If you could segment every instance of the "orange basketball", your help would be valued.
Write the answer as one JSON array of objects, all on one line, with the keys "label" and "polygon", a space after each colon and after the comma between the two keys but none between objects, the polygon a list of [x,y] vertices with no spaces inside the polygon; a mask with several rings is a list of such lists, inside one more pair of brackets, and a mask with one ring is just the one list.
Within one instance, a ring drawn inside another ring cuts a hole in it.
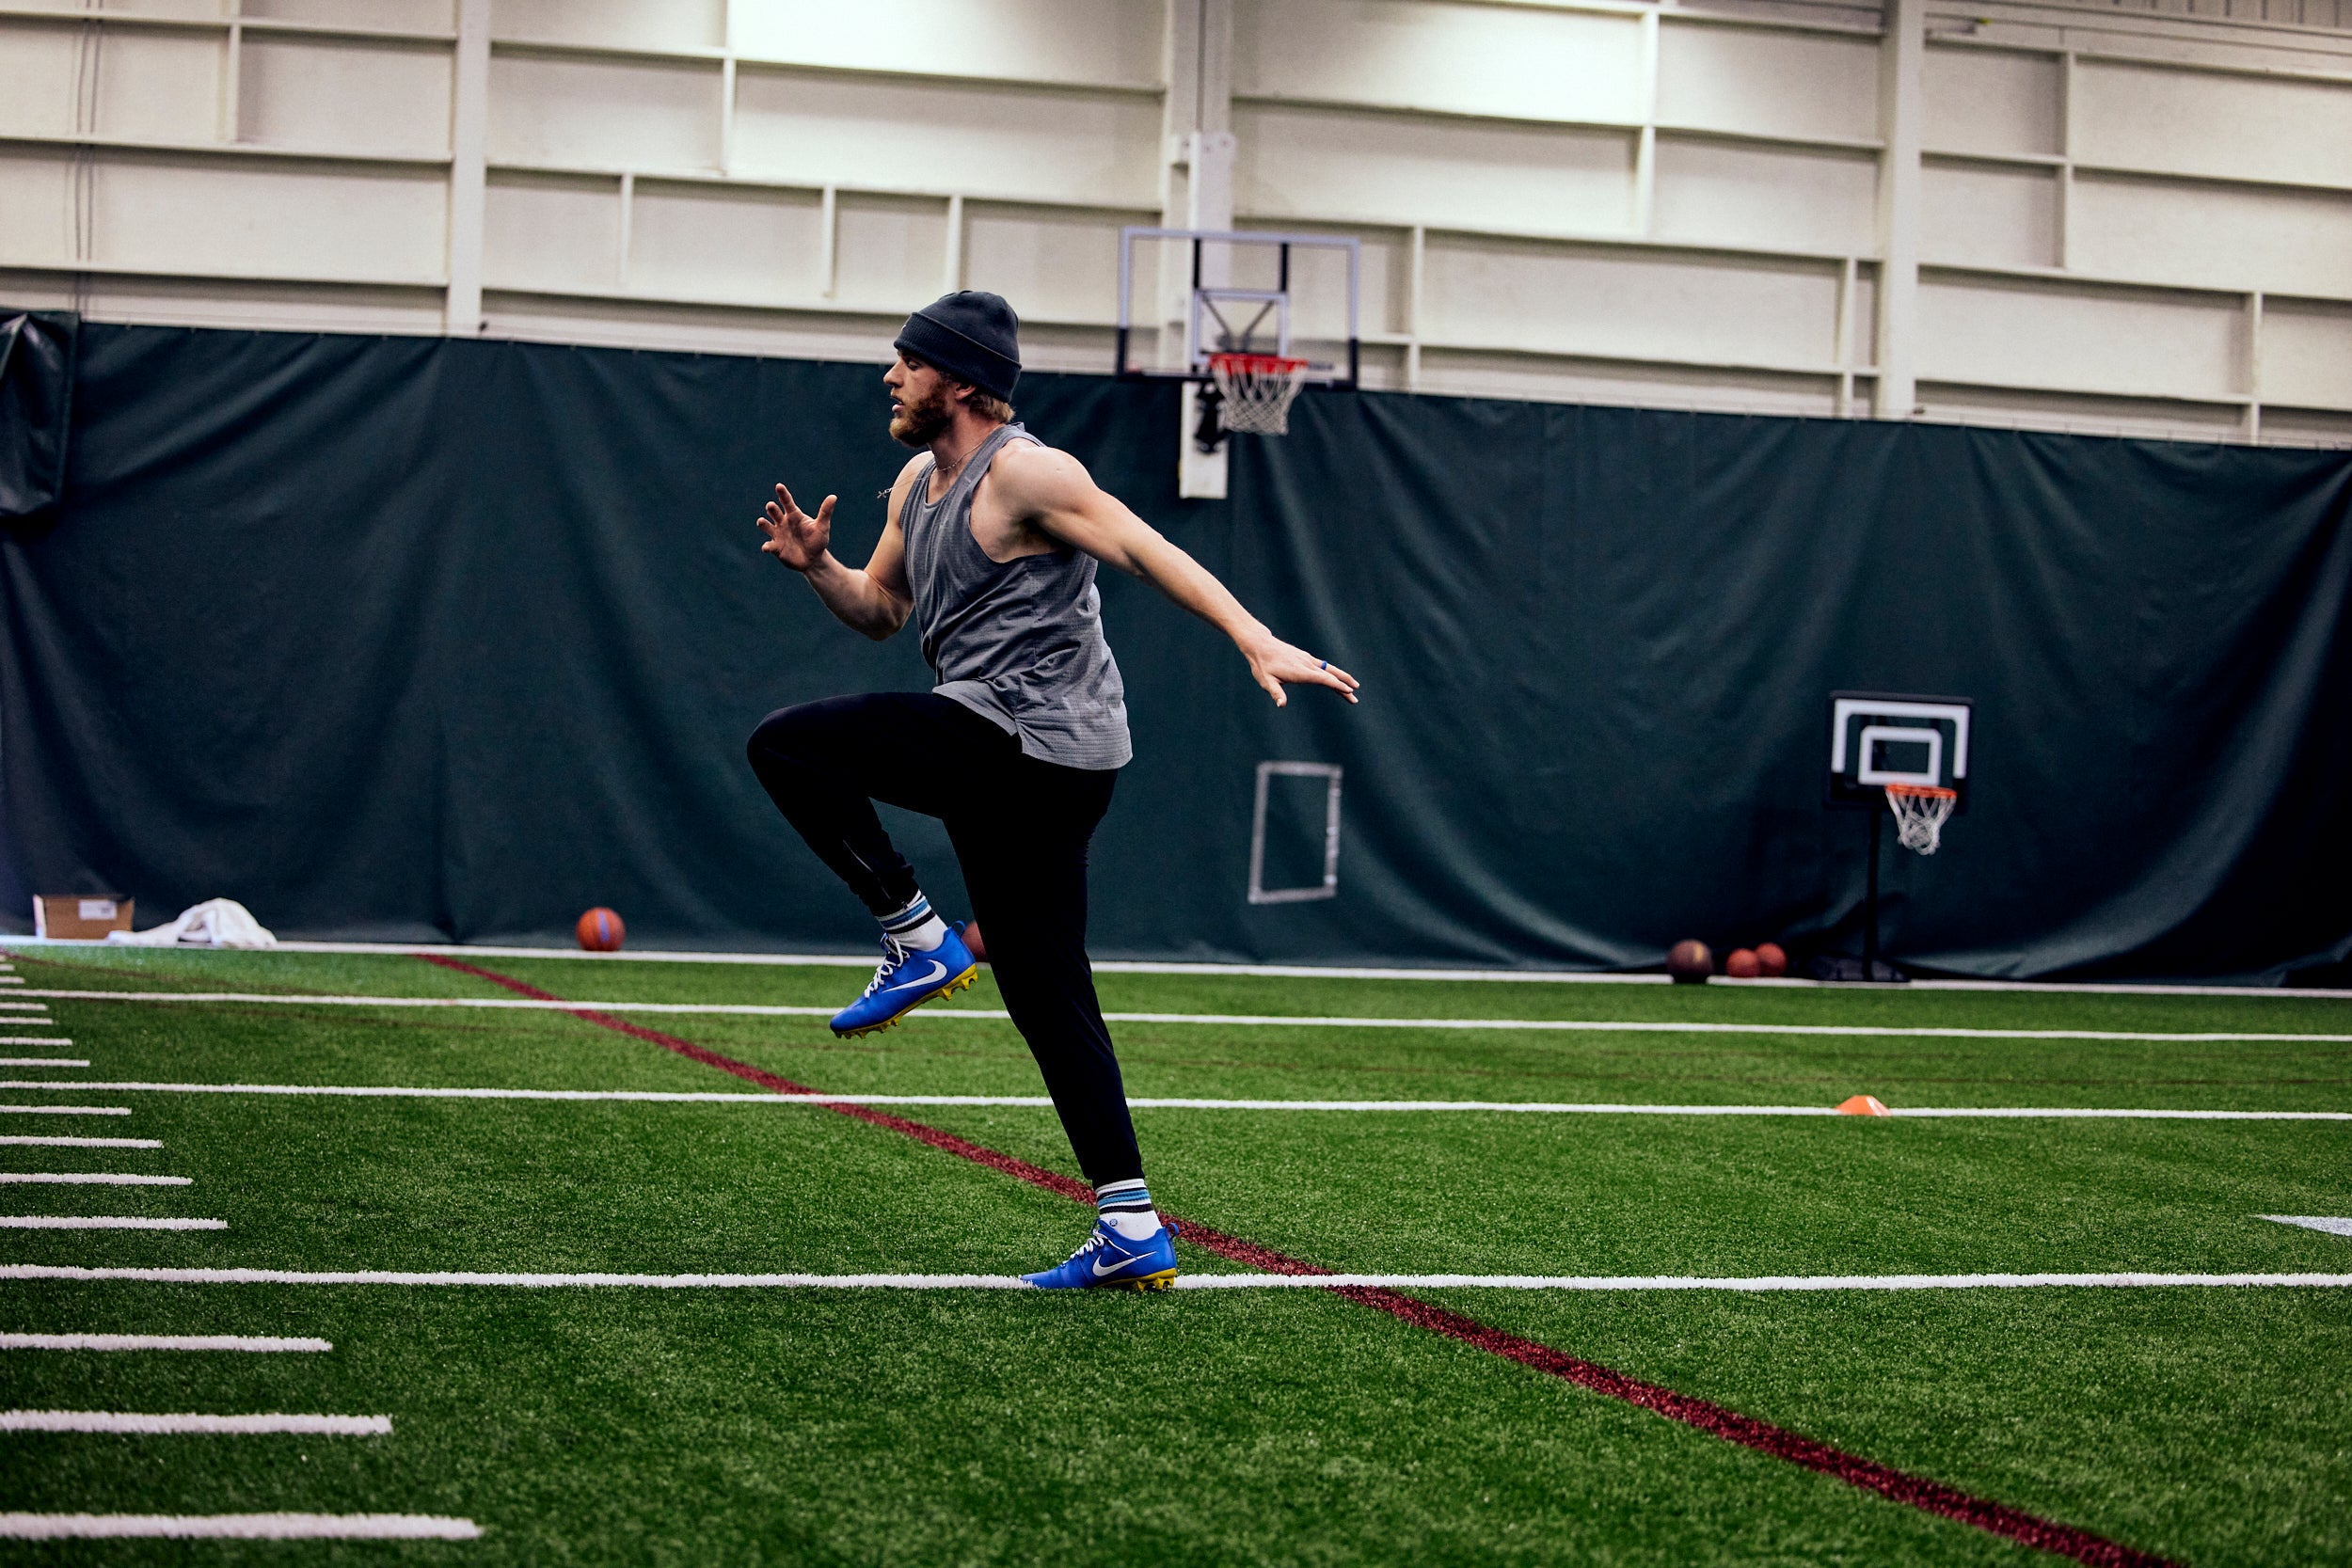
[{"label": "orange basketball", "polygon": [[1746,979],[1757,977],[1760,972],[1759,956],[1756,952],[1746,948],[1738,948],[1729,953],[1724,965],[1724,972],[1729,977]]},{"label": "orange basketball", "polygon": [[1787,974],[1788,960],[1786,952],[1776,943],[1768,942],[1758,944],[1755,951],[1759,972],[1762,977],[1780,977]]},{"label": "orange basketball", "polygon": [[626,935],[626,927],[620,916],[611,909],[599,906],[589,910],[580,916],[576,925],[576,935],[580,948],[594,952],[612,952],[622,948]]}]

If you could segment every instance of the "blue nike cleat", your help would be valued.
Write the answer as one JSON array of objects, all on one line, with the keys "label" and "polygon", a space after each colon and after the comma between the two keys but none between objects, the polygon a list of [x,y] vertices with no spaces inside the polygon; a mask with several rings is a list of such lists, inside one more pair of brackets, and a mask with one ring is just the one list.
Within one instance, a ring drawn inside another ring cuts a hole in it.
[{"label": "blue nike cleat", "polygon": [[1100,1221],[1095,1230],[1073,1257],[1056,1268],[1021,1276],[1030,1285],[1042,1289],[1120,1288],[1138,1291],[1168,1289],[1176,1277],[1178,1269],[1173,1244],[1176,1227],[1167,1224],[1150,1239],[1138,1243],[1122,1237]]},{"label": "blue nike cleat", "polygon": [[941,944],[929,950],[911,950],[893,938],[883,938],[884,958],[860,998],[831,1020],[831,1028],[840,1037],[852,1037],[890,1027],[914,1007],[972,985],[977,975],[977,963],[957,928],[950,928]]}]

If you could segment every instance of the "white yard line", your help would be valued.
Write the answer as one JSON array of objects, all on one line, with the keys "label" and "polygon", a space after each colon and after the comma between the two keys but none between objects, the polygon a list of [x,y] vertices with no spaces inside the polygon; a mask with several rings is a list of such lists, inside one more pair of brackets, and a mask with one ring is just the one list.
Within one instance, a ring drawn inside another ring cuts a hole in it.
[{"label": "white yard line", "polygon": [[[53,1057],[0,1057],[0,1067],[64,1067],[86,1068],[90,1065],[89,1059]],[[19,1043],[50,1043],[46,1042],[14,1042]]]},{"label": "white yard line", "polygon": [[[0,1104],[0,1115],[110,1116],[130,1116],[130,1107],[73,1106],[42,1106],[9,1104]],[[49,1088],[60,1086],[53,1084],[27,1085],[27,1086]]]},{"label": "white yard line", "polygon": [[189,1186],[193,1179],[174,1176],[92,1172],[55,1173],[0,1172],[0,1184],[55,1184],[143,1186]]},{"label": "white yard line", "polygon": [[216,1230],[228,1228],[227,1222],[215,1219],[169,1217],[0,1215],[0,1228],[91,1230],[100,1229]]},{"label": "white yard line", "polygon": [[53,1147],[95,1148],[159,1148],[164,1147],[162,1141],[150,1139],[32,1135],[0,1135],[0,1147]]},{"label": "white yard line", "polygon": [[[2352,1273],[1995,1273],[1927,1275],[1734,1276],[1604,1276],[1439,1274],[1280,1275],[1249,1273],[1182,1275],[1174,1284],[1178,1290],[1316,1289],[1348,1286],[1403,1289],[1486,1288],[1531,1291],[1788,1292],[2049,1288],[2267,1287],[2339,1289],[2352,1287]],[[113,1280],[180,1284],[263,1284],[421,1287],[709,1289],[821,1289],[940,1291],[1029,1289],[1020,1276],[961,1274],[644,1274],[354,1271],[314,1272],[255,1269],[86,1268],[58,1265],[0,1264],[0,1279]]]},{"label": "white yard line", "polygon": [[[0,1045],[13,1046],[33,1045],[64,1047],[74,1044],[72,1038],[60,1037],[0,1037]],[[26,1021],[8,1020],[11,1023],[22,1023]]]},{"label": "white yard line", "polygon": [[[2352,1033],[2053,1030],[1600,1020],[1535,1020],[1138,1012],[1106,1012],[1108,1022],[1230,1027],[1276,1027],[1579,1033],[1691,1034],[1886,1037],[2148,1041],[2186,1043],[2251,1042],[2352,1043]],[[53,991],[33,994],[89,1001],[149,1003],[203,1003],[621,1013],[691,1016],[831,1017],[836,1009],[823,1006],[611,1001],[545,1001],[528,998],[433,998],[281,993]],[[973,1020],[1003,1022],[1010,1017],[1004,1008],[927,1007],[906,1015],[917,1021]]]},{"label": "white yard line", "polygon": [[333,1344],[324,1338],[217,1335],[182,1336],[82,1333],[54,1334],[31,1333],[0,1333],[0,1350],[24,1350],[123,1352],[143,1351],[271,1353],[330,1353]]},{"label": "white yard line", "polygon": [[[1313,979],[1375,979],[1620,985],[1664,985],[1671,979],[1663,974],[1528,969],[1474,969],[1241,963],[1097,960],[1091,966],[1097,973],[1216,976],[1233,975]],[[459,958],[512,958],[628,963],[687,963],[872,969],[874,954],[804,954],[671,951],[585,952],[575,948],[480,945],[280,941],[284,951],[402,956],[425,953]],[[2037,982],[2001,979],[1918,979],[1899,989],[2132,995],[2270,996],[2320,1000],[2352,998],[2352,990],[2229,985]],[[1718,976],[1710,984],[1739,988],[1824,989],[1824,982],[1794,977],[1740,981]],[[10,938],[11,948],[103,947],[105,943],[60,939]],[[1852,991],[1852,983],[1836,988]]]},{"label": "white yard line", "polygon": [[2279,1223],[2352,1238],[2352,1217],[2324,1216],[2296,1216],[2269,1214],[2261,1217]]},{"label": "white yard line", "polygon": [[389,1417],[269,1413],[249,1415],[155,1414],[87,1411],[0,1410],[0,1432],[31,1432],[153,1434],[241,1434],[389,1435],[392,1428]]},{"label": "white yard line", "polygon": [[156,1539],[360,1540],[470,1540],[479,1538],[483,1530],[471,1519],[411,1514],[360,1514],[261,1513],[215,1515],[62,1514],[0,1513],[0,1538],[27,1540],[123,1538]]},{"label": "white yard line", "polygon": [[[1053,1102],[1045,1096],[990,1095],[787,1094],[737,1092],[170,1083],[136,1081],[0,1081],[0,1088],[309,1097],[809,1105],[835,1104],[1046,1108]],[[1796,1105],[1713,1105],[1452,1101],[1340,1101],[1136,1097],[1127,1101],[1132,1109],[1348,1113],[1477,1113],[1711,1117],[1833,1117],[1840,1114],[1831,1107]],[[2352,1111],[2020,1107],[1935,1107],[1889,1110],[1889,1117],[1929,1118],[2227,1120],[2231,1121],[2352,1121]]]}]

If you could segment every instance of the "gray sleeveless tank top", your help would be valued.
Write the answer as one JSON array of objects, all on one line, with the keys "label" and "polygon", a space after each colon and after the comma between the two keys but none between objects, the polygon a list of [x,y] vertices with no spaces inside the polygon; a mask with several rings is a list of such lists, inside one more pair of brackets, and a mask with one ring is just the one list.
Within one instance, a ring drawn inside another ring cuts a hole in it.
[{"label": "gray sleeveless tank top", "polygon": [[935,693],[961,703],[1018,737],[1024,754],[1060,766],[1095,770],[1122,768],[1132,757],[1120,675],[1102,631],[1095,559],[1067,545],[1002,563],[990,560],[970,532],[974,492],[1002,447],[1014,439],[1043,445],[1016,423],[987,436],[937,503],[926,500],[933,469],[925,467],[910,489],[899,517],[922,652],[935,673]]}]

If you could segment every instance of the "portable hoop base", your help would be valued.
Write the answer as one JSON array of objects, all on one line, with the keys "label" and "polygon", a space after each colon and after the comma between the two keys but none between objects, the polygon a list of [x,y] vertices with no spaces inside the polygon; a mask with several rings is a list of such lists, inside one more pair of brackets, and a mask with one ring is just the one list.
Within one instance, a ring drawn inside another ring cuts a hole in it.
[{"label": "portable hoop base", "polygon": [[1208,370],[1219,395],[1218,419],[1224,431],[1280,436],[1287,433],[1287,411],[1303,384],[1309,361],[1277,356],[1242,353],[1216,353],[1208,356]]},{"label": "portable hoop base", "polygon": [[1884,786],[1888,804],[1897,820],[1899,844],[1924,856],[1934,854],[1940,845],[1940,829],[1949,816],[1957,801],[1957,792],[1951,788],[1908,784],[1890,784]]}]

